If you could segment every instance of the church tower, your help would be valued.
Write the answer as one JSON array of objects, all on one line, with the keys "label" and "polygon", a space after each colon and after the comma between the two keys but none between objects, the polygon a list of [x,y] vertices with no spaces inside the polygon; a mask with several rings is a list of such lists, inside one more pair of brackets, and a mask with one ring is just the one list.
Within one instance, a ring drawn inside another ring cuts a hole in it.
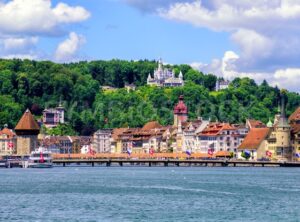
[{"label": "church tower", "polygon": [[183,95],[180,95],[178,104],[174,107],[174,123],[173,125],[177,127],[180,120],[180,123],[183,123],[187,121],[188,115],[188,110],[184,102],[184,98]]},{"label": "church tower", "polygon": [[37,148],[38,143],[38,139],[37,136],[40,132],[40,128],[34,118],[29,109],[27,109],[19,121],[16,127],[15,126],[15,130],[17,137],[17,154],[20,155],[27,155],[31,153],[35,148]]}]

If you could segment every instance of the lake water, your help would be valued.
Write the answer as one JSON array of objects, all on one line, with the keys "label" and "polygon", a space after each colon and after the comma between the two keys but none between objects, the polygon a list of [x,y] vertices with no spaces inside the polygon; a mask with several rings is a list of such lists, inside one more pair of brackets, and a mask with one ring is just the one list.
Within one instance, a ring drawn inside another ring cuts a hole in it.
[{"label": "lake water", "polygon": [[300,168],[239,168],[173,167],[122,167],[73,167],[63,168],[57,167],[52,169],[0,169],[0,221],[108,221],[273,221],[300,221]]}]

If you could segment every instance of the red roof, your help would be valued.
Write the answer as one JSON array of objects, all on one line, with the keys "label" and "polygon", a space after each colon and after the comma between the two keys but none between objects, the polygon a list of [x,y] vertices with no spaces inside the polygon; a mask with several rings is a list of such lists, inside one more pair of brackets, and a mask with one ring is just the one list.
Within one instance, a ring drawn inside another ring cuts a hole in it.
[{"label": "red roof", "polygon": [[15,130],[32,130],[39,131],[40,129],[40,128],[35,120],[33,116],[29,110],[30,109],[27,109],[19,121],[16,127],[15,126]]},{"label": "red roof", "polygon": [[268,134],[270,129],[268,128],[252,128],[247,135],[240,146],[239,145],[238,149],[258,149],[262,141],[266,138]]},{"label": "red roof", "polygon": [[291,121],[297,122],[295,121],[300,121],[300,107],[298,107],[294,112],[294,114],[293,112],[289,118],[289,122],[290,121],[293,122]]},{"label": "red roof", "polygon": [[[236,130],[237,128],[233,126],[232,126],[228,123],[210,123],[200,134],[200,135],[207,136],[215,136],[221,134],[222,131],[225,130]],[[232,135],[231,133],[230,135]]]},{"label": "red roof", "polygon": [[182,94],[180,97],[179,95],[179,100],[178,104],[174,107],[174,114],[188,114],[188,110],[183,100],[184,100],[184,98]]},{"label": "red roof", "polygon": [[157,128],[161,128],[162,126],[156,121],[152,121],[147,123],[143,126],[142,130],[149,130]]},{"label": "red roof", "polygon": [[4,129],[0,130],[0,135],[4,135],[3,134],[7,135],[8,138],[13,138],[15,135],[16,134],[9,129],[5,127]]}]

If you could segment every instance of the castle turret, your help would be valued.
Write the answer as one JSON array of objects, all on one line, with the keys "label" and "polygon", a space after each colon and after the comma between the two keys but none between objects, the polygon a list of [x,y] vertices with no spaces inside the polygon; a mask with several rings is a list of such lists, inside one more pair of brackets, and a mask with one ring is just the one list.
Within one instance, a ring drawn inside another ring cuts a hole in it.
[{"label": "castle turret", "polygon": [[183,75],[181,71],[180,72],[178,77],[182,80],[183,79]]},{"label": "castle turret", "polygon": [[40,128],[30,111],[27,109],[19,121],[15,128],[15,130],[17,137],[17,154],[20,155],[27,155],[31,153],[37,146],[38,144],[38,140],[37,136],[40,132]]},{"label": "castle turret", "polygon": [[183,123],[187,121],[188,114],[188,110],[184,102],[184,98],[183,95],[179,96],[179,101],[175,107],[174,108],[174,126],[177,126],[180,120],[181,123]]}]

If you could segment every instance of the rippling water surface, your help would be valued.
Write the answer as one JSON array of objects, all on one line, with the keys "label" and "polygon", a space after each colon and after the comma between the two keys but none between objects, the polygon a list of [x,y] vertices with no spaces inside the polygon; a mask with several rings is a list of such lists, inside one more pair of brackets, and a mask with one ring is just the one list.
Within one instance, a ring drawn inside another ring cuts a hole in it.
[{"label": "rippling water surface", "polygon": [[195,168],[181,168],[113,167],[109,168],[101,167],[71,167],[67,168],[39,169],[0,169],[0,221],[115,221],[273,221],[300,221],[300,169],[296,168],[207,168],[203,167]]}]

